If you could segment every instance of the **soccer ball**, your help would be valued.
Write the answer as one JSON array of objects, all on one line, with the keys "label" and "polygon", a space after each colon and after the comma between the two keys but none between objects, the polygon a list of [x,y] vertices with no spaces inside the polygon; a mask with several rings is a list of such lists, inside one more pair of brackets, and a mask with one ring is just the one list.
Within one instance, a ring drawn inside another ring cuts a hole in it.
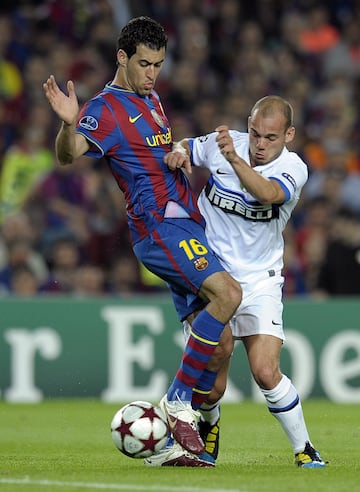
[{"label": "soccer ball", "polygon": [[112,420],[111,427],[112,440],[119,451],[131,458],[146,458],[159,451],[165,446],[167,440],[168,428],[166,417],[160,408],[146,401],[135,401],[126,405],[117,411]]}]

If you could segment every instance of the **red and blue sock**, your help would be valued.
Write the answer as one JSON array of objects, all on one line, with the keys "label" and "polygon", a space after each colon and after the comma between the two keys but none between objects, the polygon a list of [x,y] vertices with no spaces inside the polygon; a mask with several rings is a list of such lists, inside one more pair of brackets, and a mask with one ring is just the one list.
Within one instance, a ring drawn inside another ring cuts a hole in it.
[{"label": "red and blue sock", "polygon": [[[215,318],[204,309],[198,314],[193,323],[180,366],[172,383],[167,394],[168,401],[174,401],[177,397],[184,401],[192,402],[193,388],[197,387],[201,377],[209,361],[219,342],[220,337],[225,325]],[[199,389],[206,392],[209,390],[210,381],[213,376],[205,373],[204,380],[200,382]]]}]

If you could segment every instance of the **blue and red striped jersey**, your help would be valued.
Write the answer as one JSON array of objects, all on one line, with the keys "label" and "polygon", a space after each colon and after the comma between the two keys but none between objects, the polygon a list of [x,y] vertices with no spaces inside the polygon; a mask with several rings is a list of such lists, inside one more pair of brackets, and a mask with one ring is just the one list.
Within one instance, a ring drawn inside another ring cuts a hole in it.
[{"label": "blue and red striped jersey", "polygon": [[131,239],[134,244],[148,235],[163,219],[166,204],[170,201],[174,201],[184,209],[195,222],[205,224],[197,205],[197,201],[186,176],[181,170],[171,171],[163,161],[165,154],[171,150],[172,141],[171,128],[162,107],[158,94],[153,90],[149,96],[143,96],[108,83],[105,88],[85,104],[80,113],[76,131],[84,135],[90,144],[90,149],[85,155],[98,158],[105,158],[118,185],[124,193]]}]

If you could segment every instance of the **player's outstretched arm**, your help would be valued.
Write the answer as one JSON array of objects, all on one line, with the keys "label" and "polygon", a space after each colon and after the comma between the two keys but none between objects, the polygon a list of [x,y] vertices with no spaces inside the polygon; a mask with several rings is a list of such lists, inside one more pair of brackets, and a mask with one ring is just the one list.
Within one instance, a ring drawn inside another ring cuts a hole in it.
[{"label": "player's outstretched arm", "polygon": [[62,164],[68,164],[73,162],[76,158],[88,151],[89,145],[83,136],[74,132],[79,110],[79,106],[73,82],[70,79],[67,83],[68,96],[61,90],[52,74],[43,85],[45,95],[54,111],[62,121],[62,125],[55,142],[56,153],[58,161]]}]

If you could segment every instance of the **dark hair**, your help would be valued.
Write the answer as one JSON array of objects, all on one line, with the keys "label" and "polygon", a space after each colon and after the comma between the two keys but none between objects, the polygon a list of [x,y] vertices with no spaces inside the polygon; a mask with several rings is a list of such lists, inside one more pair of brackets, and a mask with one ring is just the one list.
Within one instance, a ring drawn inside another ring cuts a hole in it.
[{"label": "dark hair", "polygon": [[126,53],[129,59],[135,53],[138,45],[143,44],[153,50],[159,50],[164,47],[166,48],[168,39],[162,26],[154,20],[145,16],[141,16],[130,20],[121,31],[117,41],[117,50],[121,49]]}]

